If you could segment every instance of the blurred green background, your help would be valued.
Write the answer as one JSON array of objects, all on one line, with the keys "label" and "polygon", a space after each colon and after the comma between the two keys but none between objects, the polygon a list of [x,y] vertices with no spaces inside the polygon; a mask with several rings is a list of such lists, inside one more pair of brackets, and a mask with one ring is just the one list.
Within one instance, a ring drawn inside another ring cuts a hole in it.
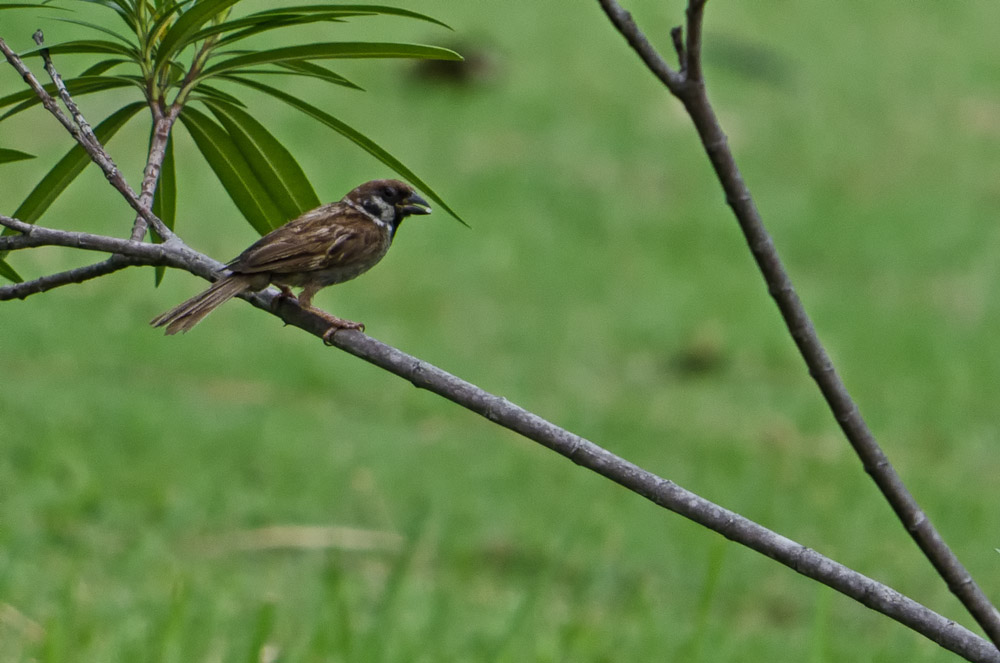
[{"label": "blurred green background", "polygon": [[[165,338],[146,321],[204,286],[189,275],[171,272],[158,290],[149,269],[136,269],[0,307],[0,659],[55,661],[280,661],[953,660],[953,656],[891,621],[679,518],[545,450],[239,303],[226,305],[188,336]],[[685,114],[614,32],[596,3],[467,3],[421,0],[405,4],[451,24],[456,32],[387,17],[301,30],[302,40],[383,39],[451,45],[486,58],[472,80],[457,84],[399,62],[344,62],[332,67],[367,88],[365,94],[294,81],[288,87],[369,134],[430,182],[474,227],[467,230],[441,212],[405,223],[388,258],[364,278],[322,292],[316,304],[367,324],[369,333],[473,382],[968,624],[969,620],[894,519],[828,415],[764,289]],[[995,57],[1000,5],[984,0],[956,3],[715,2],[707,10],[705,54],[709,89],[742,169],[810,313],[866,417],[912,491],[989,595],[1000,598],[998,403],[1000,395],[1000,296],[1000,68]],[[250,96],[252,110],[293,149],[323,199],[337,199],[360,181],[391,173],[326,129],[269,101]],[[179,231],[191,245],[220,259],[232,258],[255,238],[181,130]],[[10,214],[70,140],[40,109],[0,124],[0,144],[42,156],[0,170],[0,210]],[[45,225],[123,235],[133,216],[94,167],[40,221]],[[685,3],[635,0],[627,6],[665,54]],[[52,43],[79,32],[28,12],[3,12],[0,35],[21,50],[40,24]],[[42,249],[15,255],[11,263],[28,278],[94,259],[68,250]],[[139,181],[147,128],[136,121],[109,145],[133,185]],[[80,99],[92,122],[117,106],[115,98]],[[0,71],[1,94],[19,90],[20,79],[8,67]],[[340,527],[368,530],[360,543]]]}]

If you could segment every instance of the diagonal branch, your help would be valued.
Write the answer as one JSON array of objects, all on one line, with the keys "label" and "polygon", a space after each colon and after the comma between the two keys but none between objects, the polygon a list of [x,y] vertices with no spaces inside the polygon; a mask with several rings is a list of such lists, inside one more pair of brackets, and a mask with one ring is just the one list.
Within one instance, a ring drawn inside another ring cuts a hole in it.
[{"label": "diagonal branch", "polygon": [[[538,443],[648,499],[654,503],[702,525],[771,558],[805,576],[822,583],[899,622],[970,661],[1000,663],[1000,652],[980,637],[891,588],[876,581],[637,466],[586,439],[576,435],[503,398],[490,393],[439,368],[355,330],[339,330],[330,339],[335,346],[484,417],[493,422]],[[13,244],[22,248],[51,245],[112,252],[135,264],[170,265],[211,280],[224,265],[190,248],[179,240],[153,244],[91,234],[49,229],[0,215],[0,224],[28,235],[0,238],[0,249]],[[243,296],[255,306],[321,339],[329,329],[329,321],[271,290]],[[16,298],[4,294],[16,286],[0,287],[0,299]]]},{"label": "diagonal branch", "polygon": [[832,413],[868,472],[921,550],[944,580],[952,593],[958,598],[995,644],[1000,644],[1000,615],[946,543],[912,496],[880,447],[835,368],[797,294],[739,170],[720,124],[709,101],[701,77],[700,48],[702,20],[705,0],[689,0],[687,15],[687,73],[680,83],[677,75],[668,69],[667,76],[662,71],[662,59],[628,15],[614,0],[599,0],[610,20],[650,69],[684,105],[696,127],[705,149],[757,264],[809,371],[819,387]]},{"label": "diagonal branch", "polygon": [[150,263],[119,254],[115,254],[100,262],[45,276],[32,280],[0,287],[0,301],[15,299],[24,299],[31,295],[40,294],[64,285],[77,284],[113,273],[131,266]]},{"label": "diagonal branch", "polygon": [[[61,76],[55,68],[48,48],[42,48],[40,54],[43,60],[45,70],[49,75],[58,92],[60,97],[71,115],[78,131],[75,135],[78,141],[85,141],[95,148],[99,148],[100,144],[90,125],[69,93]],[[33,35],[33,39],[38,46],[43,46],[44,42],[43,32],[39,28]],[[115,164],[111,162],[111,167],[116,169]]]},{"label": "diagonal branch", "polygon": [[[41,100],[44,107],[49,110],[86,151],[91,158],[102,170],[113,187],[120,192],[128,203],[146,222],[150,224],[162,239],[166,240],[176,237],[157,216],[152,213],[148,206],[144,206],[124,178],[105,149],[94,139],[87,138],[83,131],[66,116],[52,97],[39,82],[16,53],[0,37],[0,51]],[[47,51],[43,51],[43,56],[48,58]]]}]

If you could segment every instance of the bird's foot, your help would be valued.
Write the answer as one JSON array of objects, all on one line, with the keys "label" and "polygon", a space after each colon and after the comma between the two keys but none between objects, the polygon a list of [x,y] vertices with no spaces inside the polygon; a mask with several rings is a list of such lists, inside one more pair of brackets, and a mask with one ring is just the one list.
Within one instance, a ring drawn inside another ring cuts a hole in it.
[{"label": "bird's foot", "polygon": [[329,329],[323,334],[322,339],[326,345],[333,345],[333,337],[338,331],[345,330],[354,330],[363,332],[366,326],[362,323],[347,320],[317,309],[310,309],[315,313],[321,317],[331,325]]}]

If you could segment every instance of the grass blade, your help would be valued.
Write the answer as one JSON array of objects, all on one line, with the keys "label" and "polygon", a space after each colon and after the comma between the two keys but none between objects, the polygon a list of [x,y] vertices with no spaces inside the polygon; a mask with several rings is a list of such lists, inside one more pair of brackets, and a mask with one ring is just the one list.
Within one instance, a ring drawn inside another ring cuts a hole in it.
[{"label": "grass blade", "polygon": [[248,113],[233,105],[217,100],[203,100],[231,137],[251,168],[282,212],[285,219],[294,218],[302,212],[318,206],[320,201],[306,175],[292,154],[264,126]]},{"label": "grass blade", "polygon": [[268,194],[263,184],[255,175],[232,139],[222,127],[205,115],[187,106],[179,117],[210,166],[243,216],[258,233],[265,234],[286,220],[281,211]]},{"label": "grass blade", "polygon": [[376,143],[355,129],[322,110],[298,98],[273,87],[251,80],[234,76],[226,78],[270,95],[288,104],[309,115],[350,140],[407,180],[423,192],[433,201],[462,224],[468,227],[468,225],[436,192],[411,170]]}]

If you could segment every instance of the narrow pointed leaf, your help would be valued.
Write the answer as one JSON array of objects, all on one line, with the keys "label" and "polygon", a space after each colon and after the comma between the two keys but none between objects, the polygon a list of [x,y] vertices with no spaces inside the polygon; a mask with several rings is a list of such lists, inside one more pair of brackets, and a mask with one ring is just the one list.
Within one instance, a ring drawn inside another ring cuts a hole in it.
[{"label": "narrow pointed leaf", "polygon": [[189,7],[165,33],[157,48],[156,61],[156,68],[159,69],[187,45],[191,42],[190,37],[196,33],[203,25],[239,1],[240,0],[204,0]]},{"label": "narrow pointed leaf", "polygon": [[13,9],[35,9],[39,8],[56,9],[66,11],[65,8],[53,6],[48,4],[26,3],[6,3],[0,6],[0,10]]},{"label": "narrow pointed leaf", "polygon": [[132,42],[127,38],[121,35],[116,32],[98,24],[86,21],[59,17],[55,17],[53,20],[77,25],[101,32],[112,37],[125,44],[131,46]]},{"label": "narrow pointed leaf", "polygon": [[2,259],[0,259],[0,276],[14,283],[19,283],[23,282],[23,278],[8,264]]},{"label": "narrow pointed leaf", "polygon": [[300,12],[312,12],[338,14],[345,17],[373,15],[380,14],[411,18],[428,22],[450,29],[450,26],[430,16],[409,10],[383,5],[334,4],[327,4],[323,5],[308,5],[268,10],[256,13],[250,16],[265,16],[269,14],[289,11]]},{"label": "narrow pointed leaf", "polygon": [[245,109],[246,105],[236,97],[214,87],[202,84],[198,86],[196,95],[192,95],[192,97],[200,100],[211,99],[218,99]]},{"label": "narrow pointed leaf", "polygon": [[282,12],[267,16],[253,17],[245,17],[206,27],[190,38],[191,43],[216,35],[227,34],[218,40],[218,44],[230,44],[253,35],[272,30],[297,25],[319,22],[344,22],[342,18],[326,14],[304,14],[289,12]]},{"label": "narrow pointed leaf", "polygon": [[125,56],[135,60],[138,56],[138,51],[133,47],[106,40],[78,40],[49,46],[42,46],[34,48],[20,54],[22,58],[31,57],[38,55],[47,48],[52,55],[81,53],[85,54],[100,53]]},{"label": "narrow pointed leaf", "polygon": [[80,77],[91,76],[99,76],[114,67],[119,65],[132,63],[134,61],[118,58],[114,58],[101,61],[92,65],[82,72]]},{"label": "narrow pointed leaf", "polygon": [[452,50],[439,47],[416,44],[385,42],[333,42],[329,43],[307,44],[260,51],[239,55],[217,63],[205,69],[202,76],[207,77],[255,65],[318,59],[346,58],[350,59],[373,58],[410,58],[452,60],[462,60],[461,56]]},{"label": "narrow pointed leaf", "polygon": [[[315,72],[297,68],[293,65],[304,64],[317,66],[307,62],[301,63],[296,62],[292,63],[279,63],[276,69],[244,69],[240,71],[240,76],[273,76],[277,75],[292,76],[299,76],[315,78],[354,90],[365,91],[362,87],[331,71],[321,67],[322,72]],[[203,89],[204,82],[197,87],[199,91]]]},{"label": "narrow pointed leaf", "polygon": [[180,118],[208,163],[237,207],[249,223],[261,234],[265,234],[286,220],[278,207],[268,194],[264,186],[255,175],[233,141],[221,126],[199,111],[186,107],[181,114]]},{"label": "narrow pointed leaf", "polygon": [[459,222],[468,227],[468,225],[446,202],[417,175],[380,146],[357,130],[322,110],[298,98],[273,87],[252,80],[234,76],[226,76],[227,80],[232,80],[270,95],[309,115],[350,140],[417,187]]},{"label": "narrow pointed leaf", "polygon": [[[84,79],[79,78],[66,82],[67,89],[73,96],[77,97],[95,92],[134,85],[138,86],[142,83],[135,77],[121,76],[89,76]],[[32,90],[26,90],[27,94],[18,93],[0,99],[0,108],[20,100],[21,102],[0,116],[0,121],[4,120],[23,111],[31,108],[42,103]],[[43,86],[53,94],[57,93],[53,84]]]},{"label": "narrow pointed leaf", "polygon": [[[160,174],[152,205],[152,210],[164,223],[171,230],[175,229],[177,189],[172,135],[167,142]],[[157,288],[162,281],[166,270],[165,266],[155,266],[154,279],[154,284]],[[160,239],[156,233],[151,233],[154,242],[160,243]]]},{"label": "narrow pointed leaf", "polygon": [[271,197],[282,212],[285,219],[291,219],[303,212],[318,206],[320,201],[306,175],[294,157],[264,126],[248,113],[235,106],[216,100],[204,101],[232,139],[257,177],[264,185]]},{"label": "narrow pointed leaf", "polygon": [[10,149],[0,148],[0,163],[7,163],[30,159],[35,158],[35,155],[30,154],[16,150]]},{"label": "narrow pointed leaf", "polygon": [[285,69],[300,75],[304,75],[308,76],[353,89],[363,91],[365,89],[342,76],[322,66],[309,61],[295,61],[291,62],[279,63],[278,66]]}]

